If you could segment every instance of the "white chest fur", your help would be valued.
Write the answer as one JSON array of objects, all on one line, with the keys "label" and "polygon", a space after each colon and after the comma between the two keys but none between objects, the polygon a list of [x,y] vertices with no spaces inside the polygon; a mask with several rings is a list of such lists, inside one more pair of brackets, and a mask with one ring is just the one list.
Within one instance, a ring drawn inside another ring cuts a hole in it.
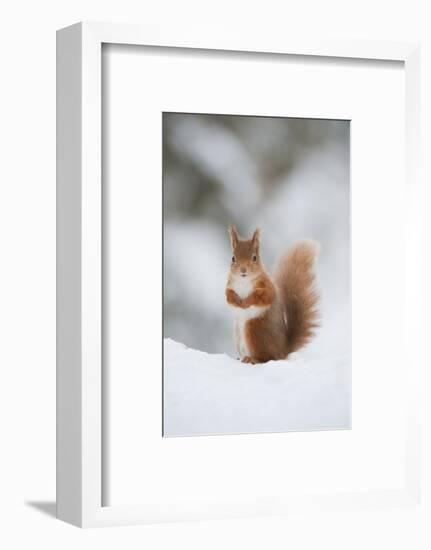
[{"label": "white chest fur", "polygon": [[240,278],[236,278],[233,282],[231,286],[235,293],[242,299],[246,298],[252,291],[253,289],[252,281],[247,277],[242,277]]},{"label": "white chest fur", "polygon": [[[250,355],[245,333],[245,327],[248,320],[261,316],[268,308],[268,307],[251,306],[245,309],[238,307],[234,307],[235,317],[235,327],[234,327],[237,350],[241,359],[246,356]],[[236,278],[231,285],[232,290],[242,299],[247,298],[253,290],[253,285],[251,280],[245,277],[245,278]]]}]

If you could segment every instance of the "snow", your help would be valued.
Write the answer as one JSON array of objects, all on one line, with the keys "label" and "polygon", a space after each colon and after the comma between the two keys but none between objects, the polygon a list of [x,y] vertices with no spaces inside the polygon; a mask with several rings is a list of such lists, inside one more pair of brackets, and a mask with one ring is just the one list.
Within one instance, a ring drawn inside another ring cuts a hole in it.
[{"label": "snow", "polygon": [[164,341],[164,435],[169,437],[192,435],[351,429],[351,384],[350,353],[311,356],[301,352],[294,354],[284,361],[274,361],[260,365],[246,365],[225,354],[211,354],[189,348],[167,337]]}]

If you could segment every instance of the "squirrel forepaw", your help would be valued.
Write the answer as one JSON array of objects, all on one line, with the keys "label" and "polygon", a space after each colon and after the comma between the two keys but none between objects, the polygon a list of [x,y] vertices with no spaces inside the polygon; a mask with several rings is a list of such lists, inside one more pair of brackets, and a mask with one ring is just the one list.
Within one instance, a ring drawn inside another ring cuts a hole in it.
[{"label": "squirrel forepaw", "polygon": [[241,362],[248,364],[255,364],[258,362],[253,359],[253,358],[249,356],[246,356],[242,358]]}]

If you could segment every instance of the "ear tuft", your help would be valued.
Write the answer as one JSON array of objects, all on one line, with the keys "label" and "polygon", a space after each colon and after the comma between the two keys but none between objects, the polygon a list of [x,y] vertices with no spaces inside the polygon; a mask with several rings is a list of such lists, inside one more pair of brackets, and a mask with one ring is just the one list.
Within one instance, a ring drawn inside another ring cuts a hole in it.
[{"label": "ear tuft", "polygon": [[237,230],[235,226],[230,224],[229,231],[232,249],[235,249],[238,243],[239,238]]},{"label": "ear tuft", "polygon": [[252,238],[252,242],[254,247],[258,250],[260,245],[260,239],[261,231],[258,227],[254,232]]}]

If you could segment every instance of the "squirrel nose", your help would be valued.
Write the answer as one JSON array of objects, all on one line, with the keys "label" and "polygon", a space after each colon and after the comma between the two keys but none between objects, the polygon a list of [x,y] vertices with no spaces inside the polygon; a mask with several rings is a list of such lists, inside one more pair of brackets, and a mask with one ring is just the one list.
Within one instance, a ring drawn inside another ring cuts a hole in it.
[{"label": "squirrel nose", "polygon": [[240,271],[242,272],[240,273],[246,273],[246,268],[245,267],[241,267]]}]

